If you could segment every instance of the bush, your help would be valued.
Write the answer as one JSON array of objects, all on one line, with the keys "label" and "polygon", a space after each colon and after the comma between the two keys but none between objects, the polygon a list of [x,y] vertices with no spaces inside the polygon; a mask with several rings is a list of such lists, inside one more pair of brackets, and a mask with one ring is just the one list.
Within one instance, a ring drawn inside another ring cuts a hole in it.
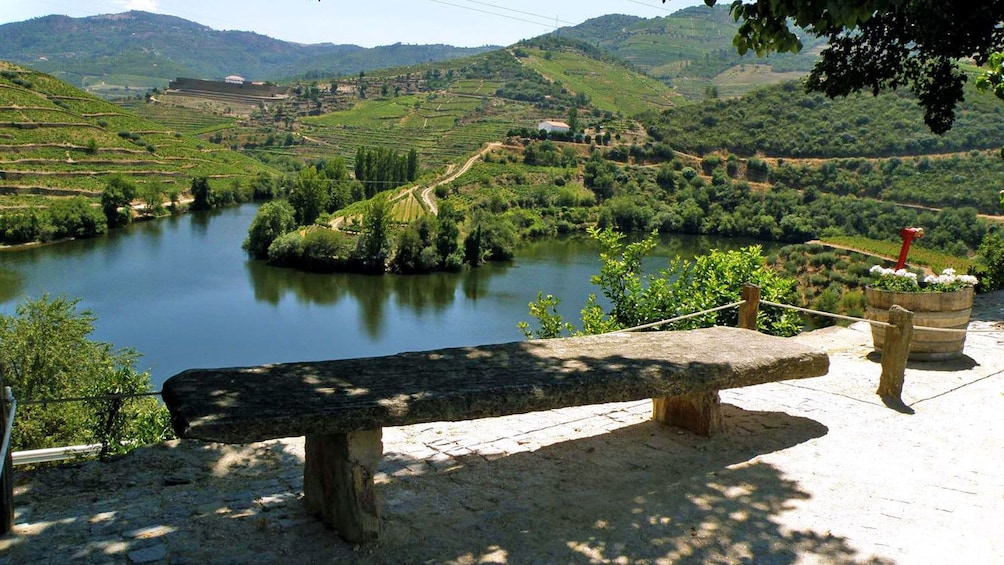
[{"label": "bush", "polygon": [[[701,311],[736,301],[741,294],[743,285],[748,283],[760,286],[762,299],[783,303],[791,301],[795,280],[780,276],[765,266],[759,246],[729,252],[713,251],[692,261],[676,260],[655,275],[643,275],[641,270],[642,260],[655,245],[654,238],[626,245],[620,241],[624,237],[611,230],[592,230],[592,234],[601,244],[601,272],[590,280],[599,287],[612,307],[605,312],[592,295],[582,310],[582,334],[603,333]],[[797,316],[788,310],[772,309],[758,312],[757,327],[767,333],[786,336],[796,334],[800,326]],[[673,323],[672,329],[685,329],[718,325],[736,326],[738,319],[737,309],[728,309]],[[531,304],[531,315],[539,319],[544,329],[571,327],[549,313],[548,304]],[[534,334],[525,322],[519,325],[528,337]],[[558,337],[538,330],[536,337]]]},{"label": "bush", "polygon": [[984,239],[977,251],[976,265],[972,268],[970,273],[978,277],[979,283],[977,290],[981,292],[988,292],[1004,288],[1004,240],[999,232],[991,232]]},{"label": "bush", "polygon": [[[0,363],[4,368],[5,385],[11,386],[20,401],[44,399],[128,395],[147,392],[150,386],[148,373],[138,373],[134,367],[139,355],[131,349],[114,349],[111,344],[88,340],[96,319],[90,311],[77,311],[77,300],[44,296],[36,301],[26,300],[19,303],[13,316],[0,316]],[[102,443],[101,457],[126,451],[140,445],[170,438],[169,415],[152,397],[140,397],[43,404],[22,404],[13,427],[12,444],[14,450],[37,449],[79,444]]]},{"label": "bush", "polygon": [[299,260],[303,253],[303,238],[298,231],[293,231],[277,237],[269,246],[267,253],[268,263],[276,266],[287,267],[293,267],[298,265]]},{"label": "bush", "polygon": [[274,201],[265,203],[260,207],[250,225],[248,235],[243,244],[243,248],[250,253],[252,257],[260,259],[269,258],[269,248],[278,237],[291,231],[296,228],[295,211],[287,201]]}]

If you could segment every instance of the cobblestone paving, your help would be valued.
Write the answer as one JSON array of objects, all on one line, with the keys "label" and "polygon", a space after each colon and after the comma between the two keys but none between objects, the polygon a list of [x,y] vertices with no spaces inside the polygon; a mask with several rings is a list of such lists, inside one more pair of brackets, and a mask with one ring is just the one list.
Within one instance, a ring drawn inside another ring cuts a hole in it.
[{"label": "cobblestone paving", "polygon": [[[880,368],[864,323],[799,336],[831,353],[831,372],[824,377],[722,391],[729,431],[709,440],[650,422],[650,402],[610,404],[466,422],[428,424],[384,430],[385,456],[377,478],[384,503],[384,537],[379,544],[357,548],[344,543],[305,512],[302,500],[302,440],[292,439],[240,446],[181,441],[145,448],[108,463],[86,462],[54,469],[15,473],[16,524],[13,533],[0,539],[0,565],[28,563],[495,563],[644,562],[725,563],[1001,563],[1004,546],[1004,333],[971,334],[960,361],[908,364],[903,400],[915,413],[904,414],[884,406],[875,394]],[[1004,293],[979,297],[971,329],[1004,329]]]}]

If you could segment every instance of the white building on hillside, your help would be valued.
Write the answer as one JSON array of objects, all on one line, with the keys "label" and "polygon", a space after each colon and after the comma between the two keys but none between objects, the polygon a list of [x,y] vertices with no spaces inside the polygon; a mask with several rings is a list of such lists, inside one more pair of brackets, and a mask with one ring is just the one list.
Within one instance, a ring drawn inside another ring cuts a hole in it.
[{"label": "white building on hillside", "polygon": [[564,122],[551,120],[546,120],[539,123],[538,130],[544,130],[550,133],[555,132],[570,132],[570,126]]},{"label": "white building on hillside", "polygon": [[243,77],[236,75],[230,75],[224,78],[225,83],[241,85],[245,83],[245,79]]}]

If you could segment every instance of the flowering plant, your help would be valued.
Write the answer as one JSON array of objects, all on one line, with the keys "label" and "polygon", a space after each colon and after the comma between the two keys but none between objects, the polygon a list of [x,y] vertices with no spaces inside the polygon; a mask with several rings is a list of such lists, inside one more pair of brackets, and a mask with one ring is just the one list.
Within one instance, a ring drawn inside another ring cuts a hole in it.
[{"label": "flowering plant", "polygon": [[896,270],[875,265],[869,271],[878,277],[871,286],[876,289],[898,292],[947,292],[960,290],[977,284],[977,278],[970,275],[956,275],[954,269],[948,268],[942,271],[941,275],[927,275],[921,282],[917,274],[902,269]]}]

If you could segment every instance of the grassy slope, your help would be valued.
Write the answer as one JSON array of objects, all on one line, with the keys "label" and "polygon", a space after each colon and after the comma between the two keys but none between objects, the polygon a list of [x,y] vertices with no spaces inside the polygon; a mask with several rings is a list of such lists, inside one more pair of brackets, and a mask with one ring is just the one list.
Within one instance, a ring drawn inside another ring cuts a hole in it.
[{"label": "grassy slope", "polygon": [[573,92],[586,94],[593,105],[603,110],[618,111],[629,116],[648,110],[659,110],[674,106],[681,99],[673,91],[658,81],[618,65],[588,58],[576,53],[549,51],[549,58],[545,58],[542,50],[527,48],[529,57],[523,59],[524,63],[552,81],[557,81]]},{"label": "grassy slope", "polygon": [[[741,58],[736,52],[731,42],[738,26],[728,13],[728,7],[721,4],[712,10],[704,6],[690,7],[661,18],[629,19],[622,16],[603,16],[574,27],[558,30],[560,35],[585,41],[634,64],[649,74],[674,87],[678,93],[691,100],[701,100],[707,86],[717,86],[721,96],[738,96],[766,83],[777,82],[805,73],[811,68],[819,41],[808,37],[802,38],[805,46],[801,54],[775,54],[763,60],[749,55]],[[755,74],[749,69],[756,65],[770,68],[760,68]]]},{"label": "grassy slope", "polygon": [[159,183],[186,189],[192,177],[207,176],[214,183],[248,180],[260,172],[275,173],[271,168],[238,153],[217,148],[161,124],[141,118],[72,87],[50,76],[6,63],[0,63],[0,157],[0,167],[5,173],[0,180],[0,188],[6,192],[79,193],[96,193],[101,191],[108,176],[119,173],[142,183]]}]

